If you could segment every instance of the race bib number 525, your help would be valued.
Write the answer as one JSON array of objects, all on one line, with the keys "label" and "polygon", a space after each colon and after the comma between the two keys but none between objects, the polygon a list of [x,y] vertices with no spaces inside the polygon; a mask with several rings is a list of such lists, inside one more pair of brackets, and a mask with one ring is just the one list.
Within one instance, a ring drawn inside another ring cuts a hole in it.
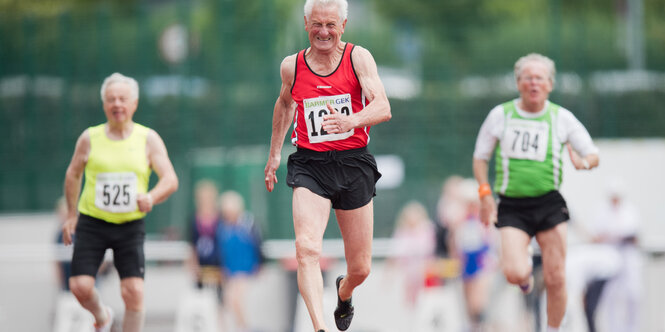
[{"label": "race bib number 525", "polygon": [[346,132],[333,134],[329,133],[322,128],[322,124],[324,116],[330,113],[326,105],[329,104],[335,109],[335,112],[348,116],[353,114],[350,94],[343,94],[345,95],[325,96],[303,100],[304,112],[306,121],[309,140],[310,143],[316,143],[341,140],[345,139],[353,135],[354,128]]},{"label": "race bib number 525", "polygon": [[119,172],[117,173],[98,173],[96,177],[95,192],[95,205],[100,209],[108,212],[119,213],[134,212],[137,208],[136,200],[137,188],[137,177],[135,173],[131,172]]}]

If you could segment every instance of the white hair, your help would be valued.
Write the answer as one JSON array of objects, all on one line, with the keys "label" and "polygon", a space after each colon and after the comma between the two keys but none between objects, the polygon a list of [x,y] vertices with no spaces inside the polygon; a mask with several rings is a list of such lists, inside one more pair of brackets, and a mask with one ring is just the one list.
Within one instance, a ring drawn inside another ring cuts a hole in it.
[{"label": "white hair", "polygon": [[304,7],[304,13],[308,20],[310,18],[314,5],[336,5],[338,10],[338,14],[339,18],[343,21],[347,19],[348,13],[348,2],[345,0],[306,0]]},{"label": "white hair", "polygon": [[105,92],[109,85],[116,83],[123,83],[127,84],[130,88],[131,92],[131,96],[134,100],[138,100],[139,96],[139,88],[138,84],[136,80],[130,77],[128,77],[116,72],[105,78],[101,87],[101,92],[100,90],[102,101],[104,101]]},{"label": "white hair", "polygon": [[232,210],[237,213],[241,214],[245,209],[245,204],[243,198],[238,192],[231,190],[221,193],[219,200],[221,209],[224,211]]},{"label": "white hair", "polygon": [[514,73],[516,81],[518,80],[526,64],[532,62],[536,62],[544,64],[547,69],[548,69],[550,82],[553,84],[555,83],[555,77],[556,71],[554,61],[548,57],[537,53],[530,53],[518,59],[515,64],[514,69]]}]

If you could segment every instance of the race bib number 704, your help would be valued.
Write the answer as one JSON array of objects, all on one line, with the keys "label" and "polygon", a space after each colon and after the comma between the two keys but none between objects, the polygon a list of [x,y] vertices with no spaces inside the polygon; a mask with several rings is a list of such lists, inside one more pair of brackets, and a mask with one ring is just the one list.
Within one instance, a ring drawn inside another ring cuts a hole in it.
[{"label": "race bib number 704", "polygon": [[119,213],[134,212],[137,208],[136,198],[137,192],[137,177],[135,173],[131,172],[114,172],[112,173],[98,173],[96,177],[95,190],[95,205],[100,209],[108,212]]},{"label": "race bib number 704", "polygon": [[506,124],[505,133],[501,143],[501,149],[508,157],[516,159],[525,159],[544,162],[547,153],[549,140],[549,124],[546,122],[517,119],[510,119]]},{"label": "race bib number 704", "polygon": [[307,130],[310,143],[316,143],[341,140],[345,139],[353,135],[354,128],[346,132],[333,134],[329,133],[322,128],[322,124],[324,116],[330,114],[326,105],[329,104],[334,108],[336,112],[348,116],[353,114],[351,99],[350,93],[345,95],[325,96],[303,100],[304,112],[307,125]]}]

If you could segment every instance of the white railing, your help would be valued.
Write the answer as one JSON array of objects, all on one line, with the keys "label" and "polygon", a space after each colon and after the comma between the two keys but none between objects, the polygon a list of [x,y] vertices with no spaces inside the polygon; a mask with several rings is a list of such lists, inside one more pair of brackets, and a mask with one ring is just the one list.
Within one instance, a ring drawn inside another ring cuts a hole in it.
[{"label": "white railing", "polygon": [[[41,244],[28,243],[24,244],[0,244],[0,263],[32,262],[51,261],[67,261],[71,259],[72,253],[72,246],[65,246],[61,244]],[[189,243],[182,241],[145,240],[145,257],[147,261],[183,261],[189,257],[191,249]],[[295,245],[293,240],[267,240],[263,242],[262,250],[267,259],[281,259],[295,257]],[[342,239],[324,239],[323,244],[322,256],[330,258],[343,258],[345,253]],[[373,257],[381,259],[392,255],[391,238],[375,238],[373,242]],[[109,249],[106,254],[106,260],[111,259],[112,255]]]}]

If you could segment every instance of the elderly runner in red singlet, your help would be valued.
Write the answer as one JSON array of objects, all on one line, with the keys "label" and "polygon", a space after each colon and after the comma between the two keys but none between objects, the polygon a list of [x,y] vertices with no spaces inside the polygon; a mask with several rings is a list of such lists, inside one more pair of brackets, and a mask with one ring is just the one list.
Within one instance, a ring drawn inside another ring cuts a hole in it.
[{"label": "elderly runner in red singlet", "polygon": [[270,153],[265,170],[266,189],[271,192],[277,182],[276,171],[280,164],[282,147],[285,135],[293,120],[292,142],[298,150],[289,157],[287,183],[293,190],[293,213],[298,265],[298,285],[316,331],[327,331],[322,312],[323,281],[319,264],[323,238],[331,206],[335,211],[345,248],[347,273],[337,278],[338,303],[334,314],[337,328],[342,331],[348,329],[354,313],[351,298],[354,289],[366,279],[370,271],[373,228],[373,200],[376,182],[380,176],[374,158],[366,149],[371,126],[391,119],[390,106],[373,57],[366,49],[340,40],[345,28],[348,3],[344,0],[307,0],[304,9],[305,28],[309,35],[310,47],[285,58],[280,67],[282,86],[274,108]]}]

